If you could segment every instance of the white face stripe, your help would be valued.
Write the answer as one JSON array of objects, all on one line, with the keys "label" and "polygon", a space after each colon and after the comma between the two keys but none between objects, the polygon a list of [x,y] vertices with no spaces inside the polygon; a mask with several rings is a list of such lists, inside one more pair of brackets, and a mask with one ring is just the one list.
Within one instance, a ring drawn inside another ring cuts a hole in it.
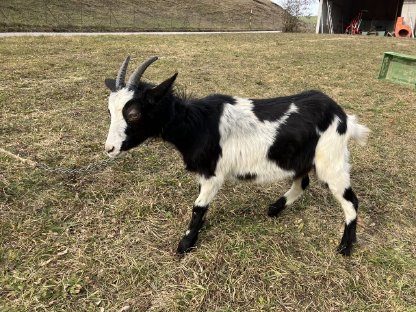
[{"label": "white face stripe", "polygon": [[127,102],[133,98],[134,92],[125,88],[116,92],[112,92],[109,97],[108,104],[108,108],[110,113],[111,119],[109,130],[106,142],[105,147],[107,151],[112,150],[109,154],[110,157],[115,157],[119,155],[122,144],[125,140],[126,136],[125,132],[127,125],[122,113],[124,107]]}]

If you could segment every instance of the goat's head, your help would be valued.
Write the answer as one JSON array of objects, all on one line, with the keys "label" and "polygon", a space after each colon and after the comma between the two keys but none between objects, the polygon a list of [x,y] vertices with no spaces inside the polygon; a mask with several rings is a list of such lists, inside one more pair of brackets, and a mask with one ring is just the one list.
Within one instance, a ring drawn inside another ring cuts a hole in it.
[{"label": "goat's head", "polygon": [[106,79],[105,84],[111,91],[108,102],[108,108],[111,120],[109,131],[105,145],[105,149],[110,157],[114,158],[126,151],[140,144],[150,137],[158,135],[162,129],[163,125],[168,121],[170,114],[169,105],[172,99],[171,89],[177,75],[177,73],[157,86],[140,81],[142,76],[147,67],[158,59],[157,57],[151,57],[137,68],[133,73],[125,85],[125,81],[126,71],[130,57],[128,56],[120,67],[116,79]]}]

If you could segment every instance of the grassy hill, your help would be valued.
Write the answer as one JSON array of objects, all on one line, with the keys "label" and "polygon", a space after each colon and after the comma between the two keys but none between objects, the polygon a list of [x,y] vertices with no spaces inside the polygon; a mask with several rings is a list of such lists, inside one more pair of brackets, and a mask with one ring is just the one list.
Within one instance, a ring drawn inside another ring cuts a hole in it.
[{"label": "grassy hill", "polygon": [[0,3],[0,31],[148,31],[165,30],[169,31],[182,30],[190,31],[207,30],[280,30],[282,8],[268,0],[209,0],[195,1],[187,0],[177,1],[169,0],[165,1],[151,0],[144,1],[136,0],[105,1],[93,0],[70,0],[66,1],[52,0],[12,0]]}]

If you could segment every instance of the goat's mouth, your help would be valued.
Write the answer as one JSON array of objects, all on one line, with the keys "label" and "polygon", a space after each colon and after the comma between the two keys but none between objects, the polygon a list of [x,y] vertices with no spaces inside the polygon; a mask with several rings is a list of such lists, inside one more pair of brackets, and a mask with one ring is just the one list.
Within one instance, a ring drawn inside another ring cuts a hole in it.
[{"label": "goat's mouth", "polygon": [[108,156],[113,159],[118,158],[125,154],[127,152],[119,150],[113,150],[115,151],[107,152],[107,154]]}]

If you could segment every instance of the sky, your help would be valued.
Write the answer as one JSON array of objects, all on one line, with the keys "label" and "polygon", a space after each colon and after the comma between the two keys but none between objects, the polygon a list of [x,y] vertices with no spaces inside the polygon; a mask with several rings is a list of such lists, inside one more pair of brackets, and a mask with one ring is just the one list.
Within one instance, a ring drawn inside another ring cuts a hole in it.
[{"label": "sky", "polygon": [[[318,9],[319,1],[317,0],[312,0],[312,3],[309,9],[309,14],[313,16],[317,16],[318,14]],[[272,0],[272,2],[274,2],[280,5],[284,1],[282,0]]]}]

